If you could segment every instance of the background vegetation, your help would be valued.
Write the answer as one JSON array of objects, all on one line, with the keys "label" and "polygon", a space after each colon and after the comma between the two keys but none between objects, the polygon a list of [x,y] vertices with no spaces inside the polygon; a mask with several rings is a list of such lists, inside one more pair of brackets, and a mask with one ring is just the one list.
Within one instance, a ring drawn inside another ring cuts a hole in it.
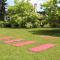
[{"label": "background vegetation", "polygon": [[[19,28],[31,28],[44,27],[60,27],[60,5],[59,7],[60,1],[58,0],[49,0],[45,3],[41,5],[44,11],[43,11],[39,13],[38,14],[36,10],[35,12],[35,7],[28,1],[30,0],[24,1],[26,0],[22,0],[19,2],[16,0],[15,1],[15,5],[13,6],[9,6],[8,9],[8,13],[7,17],[8,15],[10,19],[8,20],[6,20],[2,21],[4,20],[0,21],[0,26],[2,27],[6,27]],[[3,14],[6,14],[4,12],[3,12]],[[6,2],[5,0],[4,3]],[[3,3],[2,5],[4,6]],[[4,8],[3,10],[5,10]],[[4,15],[3,15],[3,16],[4,16]]]}]

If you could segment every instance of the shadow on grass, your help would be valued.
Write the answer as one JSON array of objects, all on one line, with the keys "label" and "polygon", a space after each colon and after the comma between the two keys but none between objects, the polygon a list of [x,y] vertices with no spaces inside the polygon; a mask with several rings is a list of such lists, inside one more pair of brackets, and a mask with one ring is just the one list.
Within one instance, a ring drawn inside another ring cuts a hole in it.
[{"label": "shadow on grass", "polygon": [[53,36],[60,37],[60,29],[56,30],[57,29],[54,29],[50,30],[33,30],[28,32],[32,32],[30,33],[37,35],[44,35]]}]

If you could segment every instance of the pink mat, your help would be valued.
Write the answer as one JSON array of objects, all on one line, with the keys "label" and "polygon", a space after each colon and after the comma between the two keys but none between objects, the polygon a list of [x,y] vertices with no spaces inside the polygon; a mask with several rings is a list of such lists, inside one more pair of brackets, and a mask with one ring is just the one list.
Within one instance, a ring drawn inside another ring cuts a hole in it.
[{"label": "pink mat", "polygon": [[43,44],[45,45],[36,46],[38,47],[31,48],[29,49],[33,52],[38,52],[46,50],[55,46],[54,44]]},{"label": "pink mat", "polygon": [[10,44],[16,42],[20,42],[24,40],[22,39],[14,39],[16,40],[11,40],[5,41],[6,44]]},{"label": "pink mat", "polygon": [[0,40],[9,40],[13,38],[9,36],[7,37],[0,38]]},{"label": "pink mat", "polygon": [[13,44],[13,46],[17,46],[17,47],[21,46],[25,46],[26,45],[35,43],[35,41],[26,41],[24,42],[20,43],[22,42],[15,44]]}]

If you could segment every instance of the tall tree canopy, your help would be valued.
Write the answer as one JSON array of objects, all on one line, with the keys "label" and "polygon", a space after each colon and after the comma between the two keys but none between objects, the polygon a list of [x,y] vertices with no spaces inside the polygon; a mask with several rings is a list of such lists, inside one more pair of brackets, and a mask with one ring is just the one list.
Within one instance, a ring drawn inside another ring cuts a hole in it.
[{"label": "tall tree canopy", "polygon": [[15,0],[15,3],[18,3],[13,6],[9,6],[8,10],[10,15],[11,13],[12,15],[15,14],[20,14],[18,15],[23,16],[24,15],[25,17],[25,14],[32,13],[34,11],[34,7],[32,6],[33,5],[28,2],[23,2],[26,0],[22,0],[19,2],[16,1],[18,0]]},{"label": "tall tree canopy", "polygon": [[5,7],[6,3],[7,0],[2,0],[0,12],[1,17],[0,15],[0,19],[4,20],[5,11]]},{"label": "tall tree canopy", "polygon": [[[35,23],[38,20],[37,18],[38,17],[38,14],[35,12],[34,6],[29,2],[29,0],[27,0],[25,1],[25,0],[22,0],[19,2],[17,0],[15,0],[15,5],[14,6],[9,6],[8,11],[10,17],[11,16],[11,21],[15,21],[12,24],[15,24],[16,20],[18,22],[18,24],[21,24],[22,27],[24,27],[29,25],[30,26],[31,25],[32,26],[33,24],[37,26],[38,22],[37,23]],[[18,21],[18,20],[20,20]],[[20,22],[19,21],[20,21]],[[21,21],[22,21],[22,22]]]},{"label": "tall tree canopy", "polygon": [[53,27],[60,27],[60,7],[58,5],[59,2],[60,4],[59,0],[48,0],[48,2],[44,3],[43,6],[45,9],[44,9],[46,13],[46,17],[48,21],[49,24]]}]

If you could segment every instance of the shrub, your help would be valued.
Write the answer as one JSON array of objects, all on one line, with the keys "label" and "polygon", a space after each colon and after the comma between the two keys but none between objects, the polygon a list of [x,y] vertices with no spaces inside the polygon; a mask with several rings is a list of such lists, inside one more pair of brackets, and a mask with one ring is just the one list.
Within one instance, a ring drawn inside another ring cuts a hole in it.
[{"label": "shrub", "polygon": [[33,28],[36,28],[40,27],[40,21],[39,20],[35,20],[33,24],[32,22],[33,26]]},{"label": "shrub", "polygon": [[0,21],[0,27],[5,27],[5,22],[4,21]]},{"label": "shrub", "polygon": [[40,22],[40,26],[43,27],[45,27],[43,26],[47,24],[47,20],[41,20]]},{"label": "shrub", "polygon": [[10,18],[12,19],[9,21],[11,27],[13,28],[18,27],[18,25],[17,21],[18,15],[14,15]]},{"label": "shrub", "polygon": [[15,19],[15,23],[16,22],[18,26],[17,27],[21,28],[22,26],[22,18],[21,17],[17,17],[19,18]]},{"label": "shrub", "polygon": [[27,28],[32,28],[32,23],[30,22],[28,23],[26,23],[25,26]]}]

